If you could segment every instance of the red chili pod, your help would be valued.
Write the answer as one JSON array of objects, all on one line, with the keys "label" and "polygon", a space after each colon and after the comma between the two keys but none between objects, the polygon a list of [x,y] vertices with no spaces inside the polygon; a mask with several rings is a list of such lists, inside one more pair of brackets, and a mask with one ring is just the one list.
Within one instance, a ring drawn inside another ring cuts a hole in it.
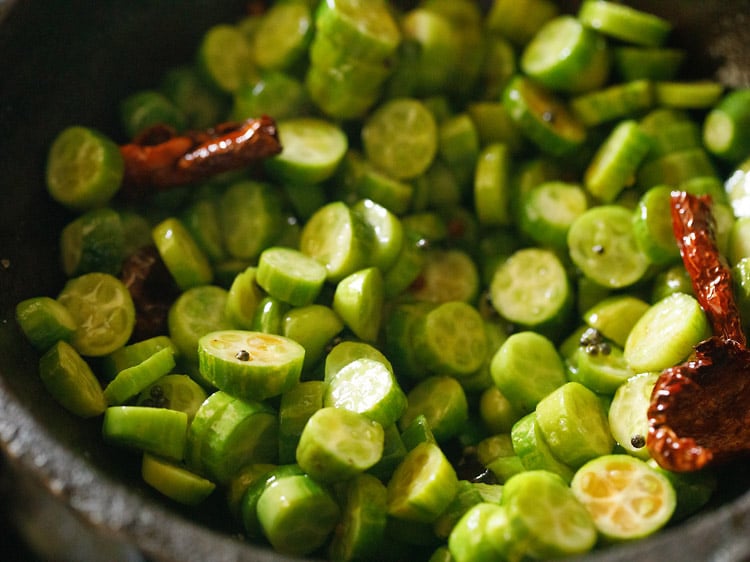
[{"label": "red chili pod", "polygon": [[216,174],[249,166],[255,162],[278,154],[282,149],[274,120],[267,116],[256,119],[249,119],[241,123],[227,122],[205,131],[190,131],[180,135],[170,128],[160,125],[145,130],[130,143],[120,147],[125,166],[122,191],[126,197],[136,197],[146,195],[152,190],[159,190],[203,181]]},{"label": "red chili pod", "polygon": [[709,196],[694,196],[685,192],[672,192],[673,229],[686,268],[691,277],[697,298],[710,319],[715,335],[696,346],[694,358],[662,372],[654,388],[648,413],[649,423],[647,445],[652,456],[663,468],[678,472],[698,470],[710,463],[724,462],[750,450],[750,356],[733,293],[731,273],[716,246]]},{"label": "red chili pod", "polygon": [[707,314],[714,330],[714,335],[733,340],[745,345],[746,339],[741,326],[739,313],[734,296],[730,270],[718,249],[715,240],[715,226],[711,208],[711,199],[708,195],[698,196],[680,191],[673,191],[671,201],[671,206],[673,229],[685,267],[690,276],[697,299]]}]

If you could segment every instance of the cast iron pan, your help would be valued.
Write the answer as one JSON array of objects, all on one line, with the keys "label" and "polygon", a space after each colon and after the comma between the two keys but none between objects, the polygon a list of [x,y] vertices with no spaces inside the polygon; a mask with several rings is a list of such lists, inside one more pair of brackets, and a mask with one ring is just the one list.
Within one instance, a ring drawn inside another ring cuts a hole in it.
[{"label": "cast iron pan", "polygon": [[[85,124],[119,135],[114,101],[139,88],[154,86],[166,68],[190,60],[203,31],[214,22],[236,20],[246,3],[241,0],[112,0],[20,1],[0,0],[0,447],[4,477],[0,478],[0,491],[10,492],[4,503],[7,519],[17,522],[25,539],[42,549],[42,558],[61,560],[157,560],[187,562],[258,560],[279,561],[286,558],[242,541],[240,531],[229,522],[220,494],[200,510],[187,512],[161,499],[141,483],[137,456],[102,444],[100,424],[71,417],[49,398],[37,377],[37,355],[25,341],[13,320],[15,303],[30,296],[56,295],[63,282],[57,259],[58,230],[72,217],[49,199],[44,189],[43,170],[47,149],[56,133],[70,124]],[[750,467],[738,463],[723,470],[716,502],[698,516],[647,541],[613,548],[585,558],[601,562],[667,560],[750,560]],[[691,51],[687,71],[695,76],[710,74],[731,86],[750,85],[750,0],[715,1],[663,0],[640,4],[679,23],[673,40]]]}]

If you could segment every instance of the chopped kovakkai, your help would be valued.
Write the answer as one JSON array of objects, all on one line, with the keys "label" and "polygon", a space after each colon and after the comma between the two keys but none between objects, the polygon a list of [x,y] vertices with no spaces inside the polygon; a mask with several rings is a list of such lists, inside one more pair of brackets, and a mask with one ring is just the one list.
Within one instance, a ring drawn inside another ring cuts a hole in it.
[{"label": "chopped kovakkai", "polygon": [[700,510],[717,483],[711,468],[689,474],[667,472],[650,460],[646,442],[651,391],[660,371],[682,362],[712,329],[691,288],[672,230],[668,204],[672,189],[711,196],[717,248],[730,260],[740,312],[750,313],[750,230],[746,228],[750,161],[750,90],[729,91],[715,80],[680,81],[685,52],[669,44],[670,22],[610,0],[585,0],[577,14],[564,14],[552,0],[494,0],[485,12],[472,0],[423,0],[407,11],[378,0],[289,0],[207,30],[192,62],[166,72],[163,83],[119,101],[122,130],[107,136],[78,123],[59,133],[48,155],[47,182],[50,197],[81,215],[62,230],[60,252],[68,282],[57,296],[31,297],[17,306],[17,321],[40,356],[40,374],[51,395],[74,415],[102,419],[104,440],[143,456],[143,479],[157,491],[181,504],[197,505],[213,494],[227,494],[227,515],[253,540],[287,554],[343,560],[391,559],[477,561],[562,557],[645,537]]}]

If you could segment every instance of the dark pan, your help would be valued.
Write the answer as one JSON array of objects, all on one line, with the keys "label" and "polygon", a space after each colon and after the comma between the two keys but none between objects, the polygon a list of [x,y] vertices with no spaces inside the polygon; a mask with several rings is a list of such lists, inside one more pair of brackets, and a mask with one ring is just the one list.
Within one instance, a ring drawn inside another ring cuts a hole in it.
[{"label": "dark pan", "polygon": [[[200,510],[187,512],[160,499],[140,482],[138,459],[102,443],[99,424],[79,420],[63,411],[46,393],[37,376],[37,355],[24,340],[13,320],[15,303],[30,296],[55,295],[63,283],[57,256],[57,232],[72,217],[49,200],[44,189],[43,170],[47,149],[55,134],[69,124],[84,124],[108,131],[118,131],[115,102],[126,93],[156,84],[165,68],[190,60],[202,32],[214,22],[235,20],[247,3],[240,0],[113,0],[19,1],[0,0],[0,273],[0,450],[3,454],[0,493],[4,492],[4,516],[19,526],[25,539],[43,550],[43,558],[59,560],[157,560],[187,562],[256,560],[279,561],[286,558],[242,541],[239,531],[228,519],[220,496]],[[750,560],[750,466],[738,463],[723,470],[719,492],[711,507],[684,523],[641,543],[611,548],[585,558],[594,561],[718,560],[730,562]],[[645,7],[678,22],[674,41],[690,51],[688,71],[693,76],[713,75],[730,86],[750,85],[750,1],[661,0],[639,2]]]}]

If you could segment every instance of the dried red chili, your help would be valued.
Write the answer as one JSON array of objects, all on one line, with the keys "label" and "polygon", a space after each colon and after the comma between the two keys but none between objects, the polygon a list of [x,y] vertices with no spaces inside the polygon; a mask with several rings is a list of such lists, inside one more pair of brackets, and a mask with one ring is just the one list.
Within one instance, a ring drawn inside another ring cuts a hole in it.
[{"label": "dried red chili", "polygon": [[653,391],[648,413],[649,425],[647,445],[652,456],[663,468],[679,472],[697,470],[713,462],[722,462],[750,449],[750,368],[750,356],[733,293],[731,275],[716,246],[709,197],[692,195],[684,192],[673,192],[671,201],[673,228],[685,266],[691,277],[697,298],[709,317],[715,335],[696,346],[694,358],[662,372]]},{"label": "dried red chili", "polygon": [[199,182],[219,173],[248,166],[253,163],[280,153],[281,147],[274,120],[266,116],[256,119],[249,119],[241,123],[227,122],[205,131],[190,131],[179,135],[170,127],[158,125],[145,130],[130,143],[119,147],[125,163],[122,192],[126,197],[136,197],[144,195],[155,189],[166,189],[171,187]]},{"label": "dried red chili", "polygon": [[750,362],[750,351],[736,341],[713,337],[697,345],[695,358],[681,365],[665,370],[658,379],[652,398],[652,405],[649,411],[650,427],[647,444],[652,455],[662,467],[679,472],[698,470],[710,463],[724,461],[750,448],[750,378],[747,372]]},{"label": "dried red chili", "polygon": [[715,335],[723,338],[735,340],[745,345],[746,341],[741,325],[739,312],[734,297],[730,270],[717,248],[715,240],[715,226],[711,208],[711,200],[708,195],[698,196],[683,192],[674,191],[672,195],[672,216],[673,230],[680,249],[683,262],[691,278],[695,293],[702,307],[706,311]]},{"label": "dried red chili", "polygon": [[136,311],[136,322],[131,341],[138,341],[162,334],[167,333],[167,320],[169,308],[180,293],[179,289],[160,256],[155,246],[146,246],[136,251],[124,261],[121,274],[121,279],[129,291],[133,299]]}]

